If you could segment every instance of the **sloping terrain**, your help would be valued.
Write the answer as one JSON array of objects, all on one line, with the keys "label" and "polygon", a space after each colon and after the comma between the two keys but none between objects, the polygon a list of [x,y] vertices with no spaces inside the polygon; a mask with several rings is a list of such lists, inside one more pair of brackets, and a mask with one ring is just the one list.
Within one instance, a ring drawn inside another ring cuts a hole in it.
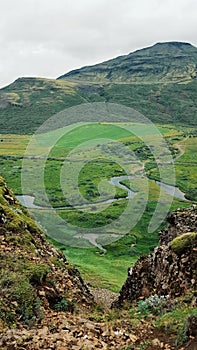
[{"label": "sloping terrain", "polygon": [[197,83],[196,74],[197,48],[187,43],[172,42],[168,43],[158,43],[151,47],[140,50],[125,56],[119,57],[100,64],[75,70],[63,75],[57,80],[37,78],[20,78],[10,85],[0,90],[0,125],[1,133],[31,134],[48,118],[66,108],[88,102],[109,102],[122,104],[135,109],[143,114],[155,123],[168,123],[179,125],[196,126],[197,121],[196,117],[197,107],[196,103]]},{"label": "sloping terrain", "polygon": [[[129,270],[128,278],[121,290],[119,298],[113,305],[119,308],[109,309],[110,302],[114,299],[114,294],[102,289],[91,289],[92,294],[76,268],[68,263],[64,255],[47,241],[45,234],[32,219],[26,210],[19,203],[1,177],[0,182],[0,233],[1,243],[0,298],[0,350],[67,349],[125,349],[143,349],[150,350],[167,349],[181,349],[196,350],[197,311],[196,306],[196,248],[197,216],[195,208],[178,210],[169,216],[170,226],[161,233],[159,245],[152,254],[141,257],[133,268]],[[37,78],[20,78],[6,88],[0,90],[0,118],[1,134],[31,134],[46,120],[52,115],[72,106],[94,101],[115,102],[137,109],[154,122],[197,127],[197,111],[196,98],[197,86],[196,71],[197,49],[188,43],[160,43],[148,48],[91,67],[87,67],[68,73],[57,80]],[[13,163],[13,172],[21,166]],[[195,160],[193,148],[189,154]],[[132,249],[132,242],[128,241],[128,249]],[[9,157],[4,159],[2,164],[10,161]],[[23,138],[27,143],[28,135]],[[147,241],[153,239],[147,235]],[[5,142],[2,136],[1,143]],[[195,141],[191,139],[192,146]]]},{"label": "sloping terrain", "polygon": [[94,66],[86,67],[72,71],[58,78],[73,82],[78,84],[81,95],[91,101],[97,100],[101,97],[105,101],[110,102],[119,103],[133,108],[142,113],[154,122],[192,125],[196,126],[197,121],[196,118],[197,107],[196,102],[197,82],[196,78],[197,74],[197,48],[187,43],[175,42],[169,42],[165,43],[158,43],[152,46],[108,61]]},{"label": "sloping terrain", "polygon": [[84,99],[77,93],[76,84],[62,81],[57,81],[52,79],[36,78],[19,78],[12,84],[0,90],[0,125],[2,133],[27,134],[32,133],[47,119],[54,114],[64,109],[84,102]]},{"label": "sloping terrain", "polygon": [[78,271],[72,266],[68,264],[63,254],[47,242],[45,235],[35,223],[24,208],[19,204],[1,177],[0,190],[0,214],[1,258],[0,287],[1,293],[0,316],[1,324],[10,325],[19,321],[29,324],[33,324],[36,319],[42,318],[46,310],[66,309],[72,311],[77,307],[84,308],[90,307],[93,303],[93,299],[87,287],[82,280]]}]

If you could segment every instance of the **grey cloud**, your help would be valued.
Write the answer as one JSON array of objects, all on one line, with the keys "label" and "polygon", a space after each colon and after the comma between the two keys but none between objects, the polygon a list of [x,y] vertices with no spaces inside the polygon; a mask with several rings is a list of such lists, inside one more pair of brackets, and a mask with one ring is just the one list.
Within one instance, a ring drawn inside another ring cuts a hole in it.
[{"label": "grey cloud", "polygon": [[1,4],[0,21],[0,29],[1,33],[0,40],[1,49],[0,62],[0,85],[2,86],[9,83],[20,76],[38,76],[55,77],[62,74],[71,69],[105,60],[121,54],[125,54],[142,47],[150,45],[157,41],[163,41],[174,40],[187,41],[197,44],[195,32],[197,4],[195,0],[166,0],[162,3],[157,0],[42,0],[19,0],[15,2],[11,0],[3,0]]}]

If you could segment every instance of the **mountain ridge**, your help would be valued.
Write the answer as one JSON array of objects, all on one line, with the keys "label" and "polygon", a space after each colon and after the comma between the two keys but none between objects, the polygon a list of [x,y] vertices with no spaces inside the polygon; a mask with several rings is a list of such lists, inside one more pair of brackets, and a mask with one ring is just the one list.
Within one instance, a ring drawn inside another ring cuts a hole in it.
[{"label": "mountain ridge", "polygon": [[72,71],[56,79],[38,78],[18,78],[15,82],[0,90],[0,123],[1,133],[32,134],[46,120],[53,115],[67,108],[84,103],[103,102],[118,103],[132,108],[143,114],[155,123],[171,123],[177,125],[197,126],[197,105],[196,101],[197,85],[196,73],[197,55],[197,48],[188,43],[173,42],[167,43],[158,43],[150,47],[138,50],[133,53],[115,58],[106,62]]},{"label": "mountain ridge", "polygon": [[[181,76],[180,73],[174,77],[170,74],[165,80],[163,75],[160,80],[154,78],[154,82],[170,82],[173,77],[173,82],[184,82],[184,78],[187,81],[196,77],[197,48],[189,43],[172,41],[174,42],[169,42],[157,43],[151,46],[132,52],[127,55],[119,56],[95,65],[87,66],[69,72],[57,78],[60,80],[63,79],[70,79],[79,82],[82,78],[94,83],[96,79],[92,75],[98,72],[101,76],[97,76],[97,81],[105,83],[108,82],[121,83],[123,80],[120,74],[114,74],[110,71],[116,68],[116,72],[122,68],[127,70],[128,77],[123,76],[124,80],[131,83],[140,83],[146,76],[142,74],[144,70],[146,74],[147,69],[152,70],[154,65],[158,65],[154,75],[162,72],[162,62],[160,62],[160,58],[165,59],[167,64],[171,64],[174,69],[180,68],[181,65],[179,61],[181,58],[181,61],[185,60],[186,67],[190,70],[185,74]],[[170,62],[172,57],[173,55],[174,61]],[[153,82],[153,77],[150,81]],[[167,60],[168,56],[170,60]],[[144,66],[148,64],[148,67]]]}]

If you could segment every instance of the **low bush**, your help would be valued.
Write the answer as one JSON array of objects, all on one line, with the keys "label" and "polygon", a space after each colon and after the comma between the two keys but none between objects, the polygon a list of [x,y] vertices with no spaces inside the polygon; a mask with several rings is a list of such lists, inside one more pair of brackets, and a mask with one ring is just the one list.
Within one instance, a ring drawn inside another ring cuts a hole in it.
[{"label": "low bush", "polygon": [[142,315],[146,315],[150,313],[157,315],[162,314],[165,310],[166,312],[166,305],[168,301],[168,296],[158,296],[156,293],[145,300],[141,300],[138,302],[137,311],[141,313]]}]

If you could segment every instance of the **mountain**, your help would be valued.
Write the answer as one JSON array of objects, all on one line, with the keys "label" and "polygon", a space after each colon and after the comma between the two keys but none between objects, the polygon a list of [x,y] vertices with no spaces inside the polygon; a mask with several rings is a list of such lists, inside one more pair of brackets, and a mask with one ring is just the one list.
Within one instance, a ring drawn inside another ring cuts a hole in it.
[{"label": "mountain", "polygon": [[188,43],[176,42],[169,42],[165,43],[158,43],[150,47],[139,50],[124,56],[121,56],[103,63],[92,66],[74,70],[60,77],[59,79],[68,79],[72,81],[84,83],[101,84],[111,83],[118,84],[129,83],[138,84],[169,83],[186,83],[190,82],[196,78],[197,48]]},{"label": "mountain", "polygon": [[150,47],[96,65],[75,70],[63,75],[56,80],[39,78],[20,78],[10,85],[0,90],[0,125],[1,133],[15,133],[22,134],[33,133],[48,118],[66,108],[84,103],[99,102],[106,102],[122,104],[135,109],[143,114],[155,123],[169,123],[177,125],[196,126],[197,122],[197,104],[196,100],[197,90],[196,68],[197,58],[197,48],[188,43],[176,42],[168,42],[166,43],[158,43]]}]

